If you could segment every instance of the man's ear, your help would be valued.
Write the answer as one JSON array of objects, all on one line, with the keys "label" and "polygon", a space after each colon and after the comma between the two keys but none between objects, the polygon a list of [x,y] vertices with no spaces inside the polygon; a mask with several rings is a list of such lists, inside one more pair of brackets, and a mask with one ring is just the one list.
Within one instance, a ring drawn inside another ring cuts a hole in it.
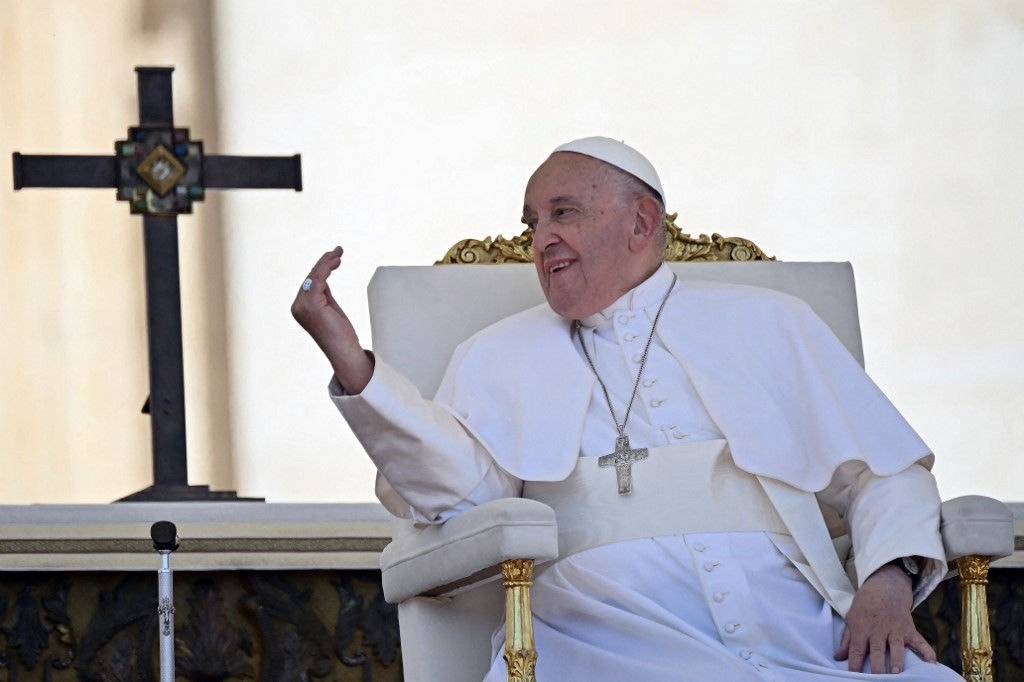
[{"label": "man's ear", "polygon": [[633,233],[630,241],[631,247],[634,251],[640,251],[646,248],[655,238],[660,227],[660,219],[661,213],[659,205],[653,198],[644,196],[639,200],[634,218]]}]

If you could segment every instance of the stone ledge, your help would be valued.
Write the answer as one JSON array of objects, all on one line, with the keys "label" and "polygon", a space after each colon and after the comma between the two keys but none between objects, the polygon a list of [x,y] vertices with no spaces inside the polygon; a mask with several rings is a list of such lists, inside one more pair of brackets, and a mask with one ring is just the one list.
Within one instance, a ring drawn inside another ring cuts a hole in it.
[{"label": "stone ledge", "polygon": [[[379,504],[323,504],[239,502],[204,502],[160,503],[136,502],[99,505],[0,505],[0,571],[53,570],[155,570],[158,560],[150,539],[150,525],[163,519],[176,524],[181,547],[171,555],[173,570],[225,570],[378,569],[379,553],[391,539],[391,515]],[[993,563],[994,568],[1024,568],[1024,503],[1010,503],[1015,518],[1016,552]]]},{"label": "stone ledge", "polygon": [[1015,550],[1012,555],[996,561],[991,565],[995,568],[1024,568],[1024,503],[1015,502],[1006,504],[1012,509],[1014,520],[1015,542]]},{"label": "stone ledge", "polygon": [[377,569],[380,551],[390,540],[390,515],[379,504],[268,504],[256,502],[164,503],[117,503],[106,505],[46,505],[0,506],[0,571],[44,570],[155,570],[159,560],[150,540],[150,526],[157,521],[172,521],[176,526],[181,547],[172,554],[173,570],[290,569]]}]

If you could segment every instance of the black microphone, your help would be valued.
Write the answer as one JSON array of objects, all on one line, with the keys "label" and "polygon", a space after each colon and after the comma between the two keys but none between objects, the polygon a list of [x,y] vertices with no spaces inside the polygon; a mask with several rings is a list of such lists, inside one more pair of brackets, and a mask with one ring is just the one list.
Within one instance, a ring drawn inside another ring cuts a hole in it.
[{"label": "black microphone", "polygon": [[173,551],[177,549],[179,545],[175,524],[168,521],[158,521],[151,526],[151,537],[153,541],[154,548],[158,551]]}]

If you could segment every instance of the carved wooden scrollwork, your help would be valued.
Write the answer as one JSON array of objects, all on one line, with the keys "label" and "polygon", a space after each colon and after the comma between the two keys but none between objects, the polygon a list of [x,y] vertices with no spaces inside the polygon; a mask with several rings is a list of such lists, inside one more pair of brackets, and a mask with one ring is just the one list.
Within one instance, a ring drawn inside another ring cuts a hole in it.
[{"label": "carved wooden scrollwork", "polygon": [[[183,572],[175,576],[175,667],[177,680],[236,682],[259,680],[367,680],[393,682],[402,679],[396,607],[384,603],[378,571],[224,571],[220,572]],[[46,680],[50,682],[114,681],[151,682],[158,680],[156,582],[148,572],[79,572],[66,575],[0,571],[0,680]]]},{"label": "carved wooden scrollwork", "polygon": [[[683,232],[675,223],[677,213],[666,215],[665,222],[666,234],[665,261],[731,261],[776,260],[768,256],[752,241],[737,237],[725,237],[714,232],[710,237],[704,234],[694,237]],[[466,239],[456,242],[436,264],[477,264],[532,263],[532,233],[528,228],[519,235],[508,239],[500,235],[483,239]]]}]

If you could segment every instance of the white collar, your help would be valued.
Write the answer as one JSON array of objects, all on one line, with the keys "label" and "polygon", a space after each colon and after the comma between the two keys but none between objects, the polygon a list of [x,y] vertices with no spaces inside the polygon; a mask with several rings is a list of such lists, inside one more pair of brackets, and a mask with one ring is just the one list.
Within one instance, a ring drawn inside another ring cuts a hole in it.
[{"label": "white collar", "polygon": [[637,311],[658,306],[666,295],[666,290],[673,276],[672,270],[663,262],[660,267],[645,280],[629,291],[609,306],[579,321],[584,328],[598,328],[611,321],[616,313],[626,310],[631,311]]}]

